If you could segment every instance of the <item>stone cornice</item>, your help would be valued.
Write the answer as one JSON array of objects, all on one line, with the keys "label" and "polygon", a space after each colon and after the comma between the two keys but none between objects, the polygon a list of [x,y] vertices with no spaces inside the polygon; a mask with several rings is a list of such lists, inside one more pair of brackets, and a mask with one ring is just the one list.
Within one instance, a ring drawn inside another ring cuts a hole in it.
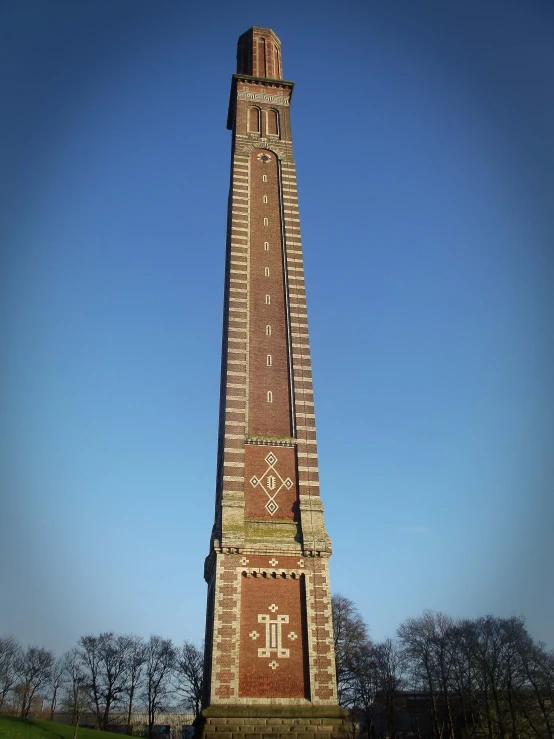
[{"label": "stone cornice", "polygon": [[233,117],[235,109],[237,97],[237,92],[236,90],[238,81],[243,81],[251,83],[257,83],[269,88],[280,88],[291,91],[288,98],[291,102],[294,86],[294,82],[285,80],[278,80],[269,78],[265,78],[235,73],[232,77],[227,122],[227,129],[232,131],[233,125]]}]

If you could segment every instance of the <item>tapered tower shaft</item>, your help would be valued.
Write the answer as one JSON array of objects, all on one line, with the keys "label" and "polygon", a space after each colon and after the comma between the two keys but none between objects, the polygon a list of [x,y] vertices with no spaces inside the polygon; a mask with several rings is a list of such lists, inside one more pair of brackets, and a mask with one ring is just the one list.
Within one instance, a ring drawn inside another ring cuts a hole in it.
[{"label": "tapered tower shaft", "polygon": [[319,486],[315,420],[295,164],[293,157],[290,112],[293,84],[283,79],[280,41],[270,29],[254,27],[241,36],[238,43],[237,74],[233,74],[227,127],[232,131],[231,175],[228,212],[218,456],[215,519],[205,571],[208,588],[204,714],[205,732],[224,715],[231,723],[247,713],[255,724],[254,717],[280,716],[285,722],[301,715],[309,722],[316,707],[326,730],[337,736],[342,730],[342,714],[338,711],[328,566],[331,544],[325,529]]}]

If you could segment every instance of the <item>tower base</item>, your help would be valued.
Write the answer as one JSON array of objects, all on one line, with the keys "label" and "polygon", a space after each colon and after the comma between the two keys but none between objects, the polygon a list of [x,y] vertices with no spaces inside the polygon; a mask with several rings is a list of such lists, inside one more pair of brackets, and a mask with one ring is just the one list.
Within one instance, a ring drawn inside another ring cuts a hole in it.
[{"label": "tower base", "polygon": [[347,739],[347,713],[338,706],[310,706],[270,705],[230,706],[211,706],[203,710],[196,722],[195,739],[278,739],[286,737],[290,739]]}]

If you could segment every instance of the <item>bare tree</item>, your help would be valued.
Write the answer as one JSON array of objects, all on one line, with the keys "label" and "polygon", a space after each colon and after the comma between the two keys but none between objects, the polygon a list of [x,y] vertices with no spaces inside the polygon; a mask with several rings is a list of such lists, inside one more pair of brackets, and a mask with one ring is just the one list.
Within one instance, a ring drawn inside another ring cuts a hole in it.
[{"label": "bare tree", "polygon": [[18,686],[18,691],[20,702],[20,715],[26,718],[29,714],[33,699],[39,690],[46,684],[50,677],[51,670],[54,660],[54,656],[52,652],[43,647],[33,646],[29,646],[22,656],[21,662],[20,673],[21,681]]},{"label": "bare tree", "polygon": [[88,699],[91,686],[88,684],[79,680],[76,684],[75,718],[74,723],[73,739],[77,739],[79,725],[83,711],[84,711],[88,704]]},{"label": "bare tree", "polygon": [[62,659],[63,689],[63,704],[67,710],[71,711],[72,715],[72,724],[76,726],[80,713],[80,705],[83,699],[83,686],[85,683],[85,672],[82,654],[78,648],[73,648],[63,655]]},{"label": "bare tree", "polygon": [[50,708],[49,717],[50,721],[54,721],[54,715],[58,699],[58,695],[64,681],[64,670],[63,659],[59,658],[53,662],[48,682],[48,686],[50,694]]},{"label": "bare tree", "polygon": [[521,653],[522,667],[525,677],[525,688],[518,693],[517,698],[527,721],[532,731],[539,737],[548,737],[554,739],[554,651],[548,651],[543,643],[534,643],[530,641],[527,645],[521,645]]},{"label": "bare tree", "polygon": [[436,739],[454,739],[454,726],[450,696],[452,687],[454,658],[451,647],[452,643],[448,636],[454,627],[452,619],[444,614],[426,610],[421,617],[409,619],[399,626],[398,633],[403,650],[408,663],[414,688],[425,691],[429,702],[433,734]]},{"label": "bare tree", "polygon": [[455,701],[457,709],[455,722],[463,727],[464,732],[469,739],[474,739],[480,731],[480,723],[478,707],[482,695],[478,692],[477,677],[477,668],[474,658],[476,634],[473,621],[466,619],[456,621],[449,634],[452,656],[451,671],[451,685],[452,699],[451,703]]},{"label": "bare tree", "polygon": [[0,637],[0,711],[2,711],[4,704],[9,693],[14,687],[18,680],[22,657],[22,650],[17,640],[10,636],[5,637]]},{"label": "bare tree", "polygon": [[491,736],[497,736],[503,739],[519,734],[518,725],[521,719],[515,699],[515,694],[523,688],[524,677],[518,652],[518,645],[526,641],[527,634],[523,619],[515,617],[508,619],[494,617],[490,615],[473,620],[474,637],[472,641],[475,680],[480,700],[478,708],[478,716],[481,727]]},{"label": "bare tree", "polygon": [[397,719],[399,704],[399,693],[405,685],[405,658],[399,646],[389,638],[382,642],[375,645],[373,649],[376,691],[380,696],[383,703],[390,739],[396,739],[398,734],[397,725]]},{"label": "bare tree", "polygon": [[88,636],[80,638],[81,654],[87,671],[86,680],[91,687],[91,692],[96,714],[97,727],[106,730],[109,724],[110,712],[120,699],[125,688],[126,652],[128,637],[116,635],[112,632],[104,632],[97,636]]},{"label": "bare tree", "polygon": [[156,714],[160,712],[165,706],[170,689],[170,678],[176,662],[176,651],[171,640],[153,635],[146,644],[146,657],[144,673],[144,686],[142,695],[147,705],[148,717],[148,736],[152,737]]},{"label": "bare tree", "polygon": [[354,699],[353,692],[356,679],[355,664],[360,658],[360,651],[369,646],[369,641],[367,627],[355,604],[349,599],[339,594],[334,594],[332,598],[332,608],[337,685],[340,705],[344,707],[351,707]]},{"label": "bare tree", "polygon": [[107,730],[109,722],[109,714],[113,706],[117,704],[124,690],[125,683],[127,636],[117,636],[110,632],[100,635],[100,661],[102,680],[101,691],[104,707],[102,719],[102,727]]},{"label": "bare tree", "polygon": [[361,722],[362,718],[368,736],[372,735],[378,685],[378,679],[376,653],[376,646],[368,641],[355,651],[349,661],[349,689],[347,693],[348,707],[358,709],[351,712],[351,726],[350,733],[352,737],[356,734],[356,724]]},{"label": "bare tree", "polygon": [[[431,733],[435,739],[453,739],[461,734],[470,739],[486,736],[492,739],[514,739],[525,735],[554,739],[552,732],[554,721],[554,657],[531,639],[522,617],[502,618],[491,616],[455,621],[442,614],[425,612],[420,618],[407,620],[398,631],[408,665],[413,689],[424,692],[419,706],[428,706]],[[420,707],[417,719],[423,715]]]},{"label": "bare tree", "polygon": [[176,675],[176,686],[178,693],[184,697],[185,704],[187,708],[191,708],[194,714],[195,718],[199,715],[201,707],[203,691],[203,674],[204,652],[193,644],[185,640],[183,647],[177,650],[175,673]]},{"label": "bare tree", "polygon": [[127,713],[127,735],[132,733],[131,721],[134,699],[140,684],[141,677],[144,669],[146,658],[146,646],[140,636],[127,636],[124,647],[125,661],[125,679],[123,691],[126,697]]},{"label": "bare tree", "polygon": [[81,663],[85,674],[85,679],[90,691],[96,719],[96,728],[100,728],[101,718],[101,674],[100,662],[101,658],[100,653],[100,636],[88,635],[79,639]]}]

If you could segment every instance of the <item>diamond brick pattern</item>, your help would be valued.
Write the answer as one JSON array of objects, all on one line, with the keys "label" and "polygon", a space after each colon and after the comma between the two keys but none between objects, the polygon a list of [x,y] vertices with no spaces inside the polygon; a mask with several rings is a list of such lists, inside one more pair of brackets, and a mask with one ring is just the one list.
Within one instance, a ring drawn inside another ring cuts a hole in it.
[{"label": "diamond brick pattern", "polygon": [[289,477],[283,479],[276,469],[276,465],[278,460],[274,453],[270,452],[264,459],[268,466],[260,478],[255,475],[251,477],[250,483],[253,488],[259,487],[264,491],[268,498],[265,508],[270,515],[274,515],[277,511],[279,507],[276,498],[281,489],[284,487],[288,490],[292,487],[293,483]]}]

